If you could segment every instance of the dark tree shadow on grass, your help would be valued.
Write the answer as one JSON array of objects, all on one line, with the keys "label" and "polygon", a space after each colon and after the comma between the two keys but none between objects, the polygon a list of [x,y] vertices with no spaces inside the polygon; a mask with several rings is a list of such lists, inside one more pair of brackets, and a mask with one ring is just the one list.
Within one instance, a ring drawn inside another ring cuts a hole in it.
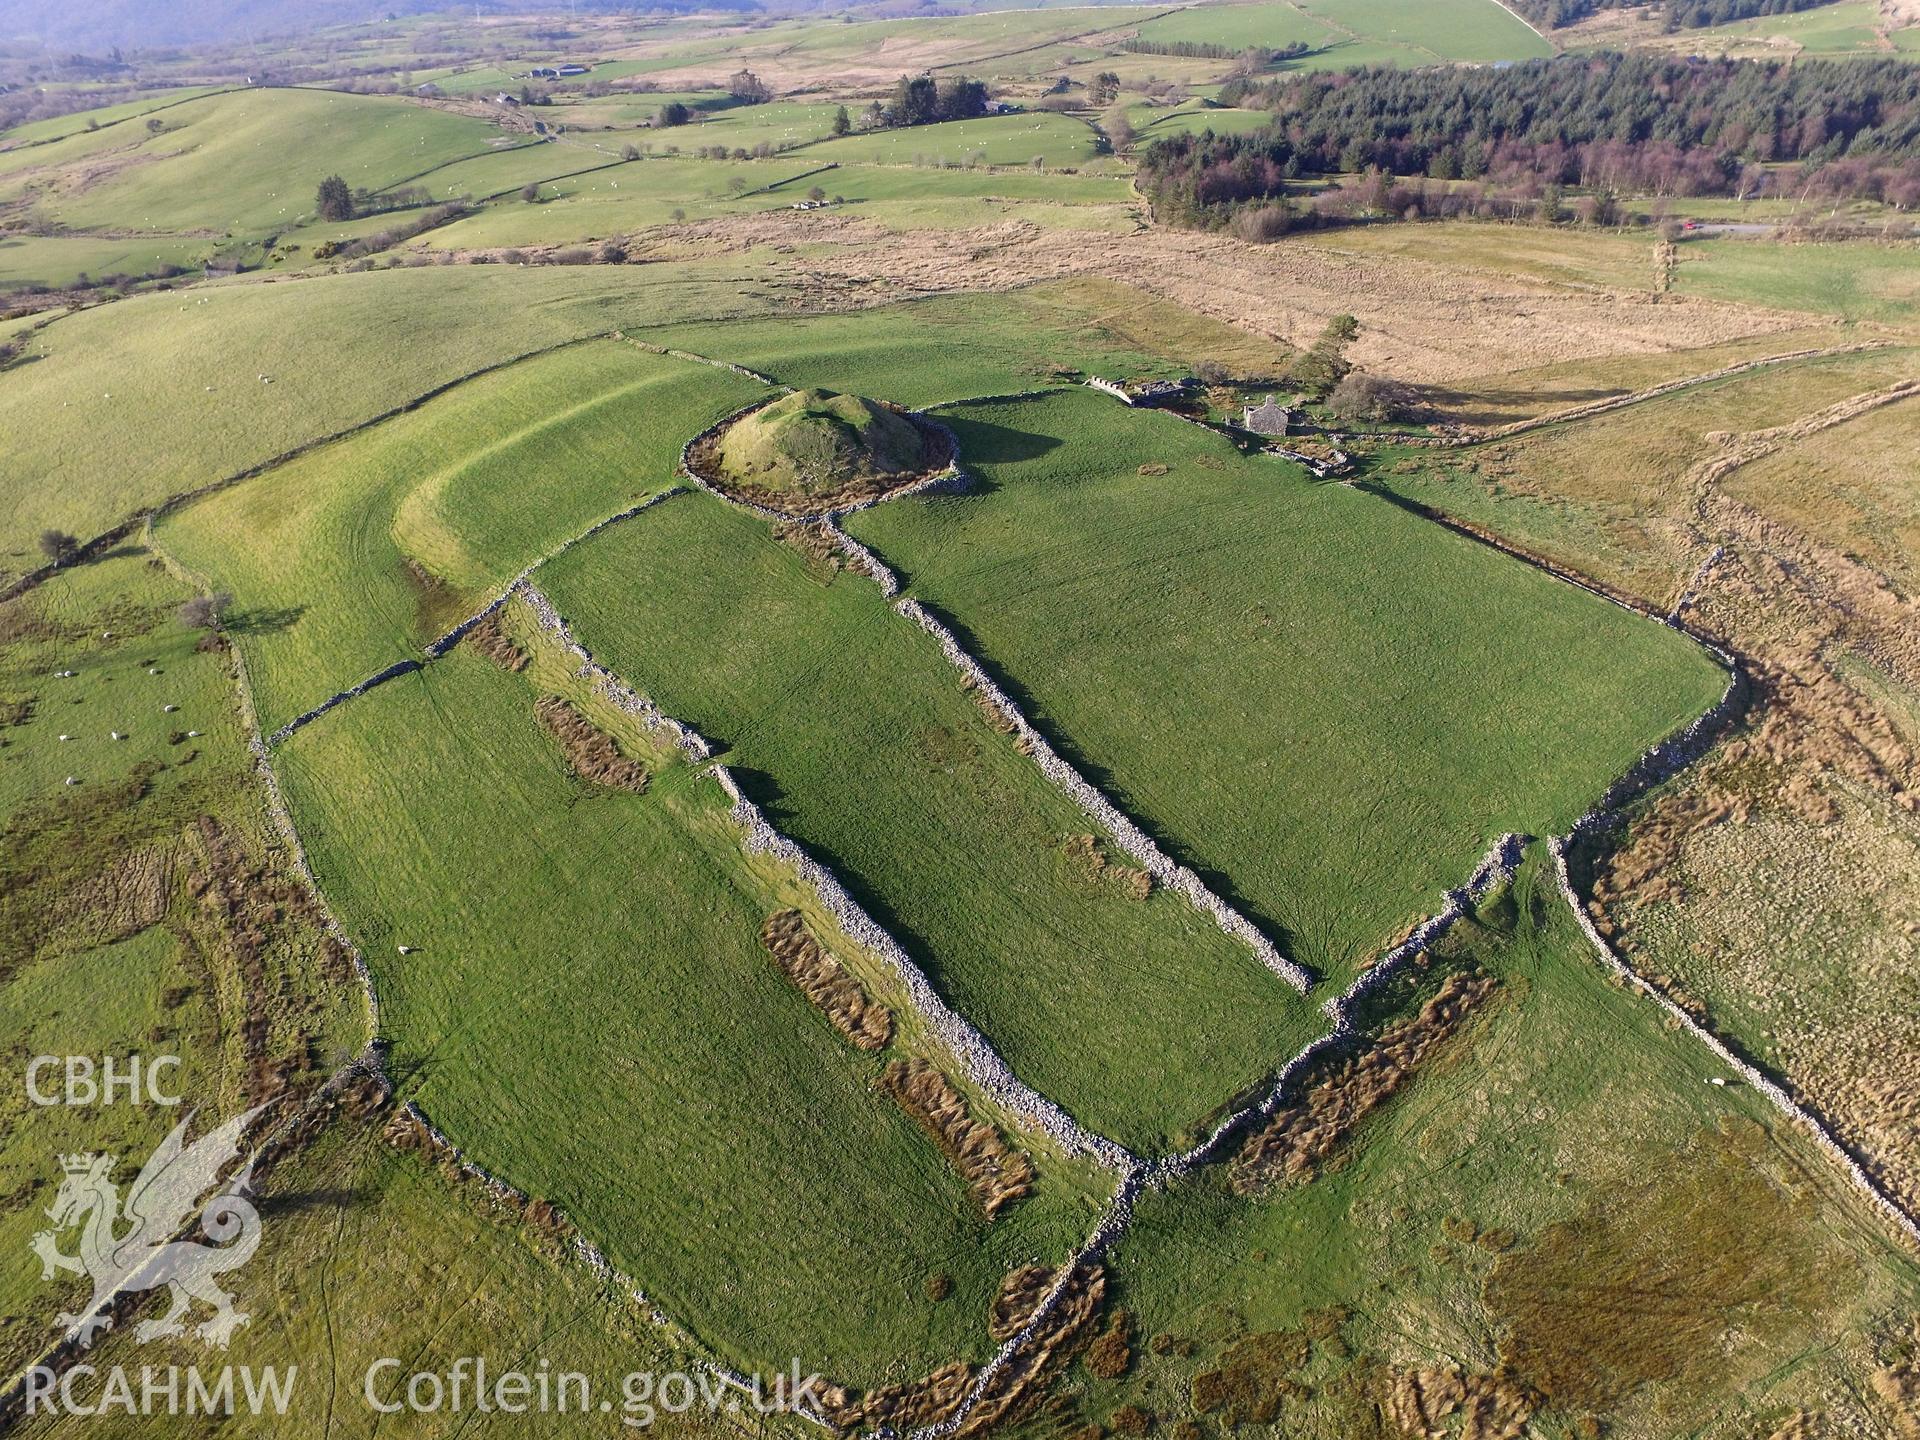
[{"label": "dark tree shadow on grass", "polygon": [[1497,425],[1624,395],[1632,387],[1606,386],[1533,391],[1517,390],[1483,390],[1470,393],[1439,385],[1408,386],[1415,393],[1422,410],[1443,415],[1449,422],[1474,425]]},{"label": "dark tree shadow on grass", "polygon": [[225,618],[222,628],[233,634],[244,635],[261,635],[275,633],[288,629],[304,615],[306,606],[260,608],[234,612]]},{"label": "dark tree shadow on grass", "polygon": [[263,1222],[278,1217],[325,1209],[343,1210],[368,1208],[373,1202],[372,1197],[362,1192],[349,1189],[314,1189],[299,1192],[274,1194],[259,1197],[253,1202]]}]

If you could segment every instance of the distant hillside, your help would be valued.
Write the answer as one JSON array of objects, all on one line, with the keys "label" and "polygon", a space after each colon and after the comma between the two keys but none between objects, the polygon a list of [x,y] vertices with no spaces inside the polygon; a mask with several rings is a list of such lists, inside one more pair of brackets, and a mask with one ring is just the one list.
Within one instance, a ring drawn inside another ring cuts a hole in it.
[{"label": "distant hillside", "polygon": [[[1763,15],[1792,13],[1826,4],[1833,0],[1665,0],[1654,8],[1656,17],[1663,19],[1668,29],[1702,28]],[[1533,21],[1554,28],[1569,26],[1602,10],[1628,8],[1642,4],[1645,0],[1515,0],[1514,8]]]},{"label": "distant hillside", "polygon": [[[140,0],[0,0],[0,40],[26,40],[59,46],[128,48],[237,41],[458,9],[463,14],[525,14],[540,7],[513,0],[468,0],[456,5],[444,0],[171,0],[164,4]],[[648,13],[694,10],[762,9],[757,0],[647,0],[641,4],[604,0],[576,0],[579,12]],[[803,4],[781,6],[785,9],[811,8]]]}]

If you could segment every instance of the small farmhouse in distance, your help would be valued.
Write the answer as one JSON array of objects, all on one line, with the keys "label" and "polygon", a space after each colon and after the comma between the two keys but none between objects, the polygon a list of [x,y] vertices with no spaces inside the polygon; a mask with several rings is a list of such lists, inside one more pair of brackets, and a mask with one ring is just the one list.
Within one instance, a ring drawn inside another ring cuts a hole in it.
[{"label": "small farmhouse in distance", "polygon": [[1284,436],[1288,434],[1292,419],[1291,411],[1277,403],[1275,397],[1269,394],[1260,406],[1244,406],[1243,427],[1256,434],[1268,436]]}]

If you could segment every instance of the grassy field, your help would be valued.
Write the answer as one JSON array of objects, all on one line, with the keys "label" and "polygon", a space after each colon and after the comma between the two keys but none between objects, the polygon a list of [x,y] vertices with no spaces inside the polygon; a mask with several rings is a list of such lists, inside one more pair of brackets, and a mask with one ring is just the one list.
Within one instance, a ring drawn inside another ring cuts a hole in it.
[{"label": "grassy field", "polygon": [[8,472],[18,485],[0,534],[0,567],[15,573],[41,563],[32,543],[43,527],[58,526],[85,537],[175,494],[192,490],[349,427],[473,371],[548,346],[638,323],[737,313],[765,306],[742,292],[734,266],[718,262],[617,269],[470,267],[373,272],[281,285],[234,284],[179,294],[141,296],[63,317],[29,342],[30,361],[0,376],[0,427],[8,434]]},{"label": "grassy field", "polygon": [[1727,494],[1842,553],[1859,558],[1891,577],[1905,594],[1920,589],[1920,473],[1916,473],[1911,448],[1920,423],[1920,401],[1910,400],[1875,411],[1848,423],[1838,465],[1830,435],[1800,440],[1731,474],[1723,486]]},{"label": "grassy field", "polygon": [[[714,783],[662,759],[645,796],[594,788],[576,779],[532,713],[535,689],[462,648],[427,671],[372,692],[294,737],[284,749],[285,782],[320,878],[372,957],[395,1069],[430,1116],[495,1173],[560,1207],[666,1308],[732,1361],[775,1367],[796,1353],[853,1381],[985,1348],[984,1303],[1003,1270],[1031,1253],[1058,1254],[1085,1224],[1085,1208],[1054,1171],[1037,1194],[988,1226],[938,1152],[902,1113],[871,1088],[881,1062],[848,1046],[772,965],[757,938],[762,919],[787,899],[748,870]],[[925,1282],[940,1270],[956,1282],[949,1301],[931,1300]],[[629,724],[620,734],[630,753],[649,754]]]},{"label": "grassy field", "polygon": [[1278,461],[1239,457],[1221,437],[1084,392],[941,411],[986,487],[981,495],[904,502],[854,516],[848,528],[900,568],[914,592],[958,621],[1055,734],[1198,870],[1217,875],[1308,965],[1340,976],[1439,901],[1500,832],[1550,833],[1582,811],[1637,754],[1719,696],[1718,670],[1681,639],[1347,488],[1312,484]]},{"label": "grassy field", "polygon": [[1837,316],[1849,321],[1873,321],[1910,327],[1920,316],[1920,251],[1911,244],[1880,245],[1863,242],[1784,245],[1742,240],[1693,241],[1682,247],[1675,287],[1683,293]]},{"label": "grassy field", "polygon": [[147,116],[193,99],[215,92],[216,87],[182,87],[175,89],[162,90],[138,99],[26,123],[0,132],[0,148],[7,150],[23,146],[40,144]]},{"label": "grassy field", "polygon": [[1297,41],[1315,49],[1331,46],[1347,38],[1340,29],[1291,4],[1239,3],[1186,6],[1147,21],[1139,26],[1139,38],[1155,42],[1195,42],[1222,45],[1237,49],[1257,46],[1277,50]]},{"label": "grassy field", "polygon": [[1539,863],[1521,874],[1515,893],[1447,943],[1439,969],[1477,966],[1500,982],[1493,1000],[1306,1184],[1239,1197],[1215,1175],[1144,1200],[1117,1257],[1120,1302],[1134,1314],[1136,1366],[1122,1381],[1081,1380],[1083,1412],[1100,1419],[1127,1403],[1169,1422],[1270,1396],[1284,1433],[1355,1436],[1405,1433],[1379,1417],[1416,1372],[1436,1391],[1447,1374],[1504,1378],[1534,1414],[1528,1434],[1577,1434],[1589,1414],[1618,1436],[1769,1433],[1800,1408],[1873,1431],[1888,1414],[1871,1396],[1875,1335],[1884,1342],[1917,1301],[1916,1274],[1836,1171],[1750,1090],[1706,1085],[1719,1071],[1703,1047],[1666,1027],[1654,1007],[1605,981]]},{"label": "grassy field", "polygon": [[999,116],[851,135],[808,149],[805,158],[813,163],[930,164],[970,162],[997,165],[1025,165],[1037,157],[1049,168],[1088,165],[1099,156],[1095,132],[1087,123],[1073,117],[1044,113]]},{"label": "grassy field", "polygon": [[1298,4],[1253,2],[1193,5],[1139,26],[1140,38],[1161,41],[1198,41],[1238,48],[1257,46],[1278,49],[1299,40],[1317,51],[1303,62],[1317,67],[1372,63],[1430,64],[1442,61],[1488,62],[1551,55],[1551,47],[1508,11],[1489,0],[1450,0],[1409,8],[1389,0],[1303,0]]},{"label": "grassy field", "polygon": [[[162,1089],[224,1119],[282,1083],[305,1087],[365,1043],[360,1006],[343,958],[331,955],[271,840],[237,716],[226,653],[196,648],[202,634],[179,623],[174,610],[189,592],[135,551],[73,569],[0,608],[0,1021],[9,1067],[23,1079],[32,1056],[181,1057]],[[0,1219],[0,1239],[23,1255],[61,1179],[58,1153],[92,1149],[120,1155],[126,1181],[182,1112],[148,1104],[41,1108],[17,1080],[0,1099],[0,1184],[13,1199]],[[13,1266],[0,1290],[0,1369],[8,1374],[52,1339],[51,1316],[76,1298],[72,1285],[43,1286],[36,1265]],[[58,1076],[40,1076],[42,1089],[60,1089]]]},{"label": "grassy field", "polygon": [[[178,623],[173,612],[187,593],[167,576],[154,574],[143,557],[130,554],[70,570],[0,612],[0,695],[12,706],[26,705],[27,716],[0,727],[0,815],[10,815],[31,801],[61,798],[69,774],[88,787],[119,785],[144,768],[162,767],[151,786],[163,792],[192,781],[193,771],[172,766],[187,750],[240,753],[242,737],[230,696],[224,656],[195,649],[202,633]],[[190,729],[205,737],[183,746],[169,738]]]},{"label": "grassy field", "polygon": [[[1870,0],[1839,0],[1791,14],[1764,15],[1711,27],[1683,30],[1671,36],[1649,36],[1644,39],[1683,52],[1753,59],[1790,59],[1798,53],[1824,57],[1864,56],[1886,54],[1878,35],[1890,22]],[[1890,30],[1895,48],[1911,48],[1920,32],[1910,25]]]},{"label": "grassy field", "polygon": [[[0,1181],[13,1201],[0,1216],[0,1242],[27,1258],[31,1236],[48,1227],[45,1213],[62,1178],[57,1155],[78,1151],[117,1153],[127,1165],[123,1184],[181,1118],[179,1111],[149,1104],[45,1109],[29,1102],[24,1082],[28,1062],[37,1055],[113,1056],[123,1069],[128,1057],[178,1056],[180,1065],[162,1071],[162,1090],[199,1102],[212,1100],[221,1089],[220,1007],[192,953],[157,925],[125,940],[62,955],[0,978],[0,1022],[7,1036],[7,1064],[23,1079],[8,1088],[0,1109],[5,1121],[0,1148]],[[58,1309],[76,1309],[89,1289],[83,1280],[50,1286],[41,1282],[38,1263],[28,1259],[7,1269],[0,1285],[0,1310],[27,1323],[11,1323],[0,1341],[0,1369],[9,1375],[56,1337],[51,1318]],[[42,1092],[63,1093],[59,1067],[36,1077]],[[69,1236],[61,1248],[75,1249]]]},{"label": "grassy field", "polygon": [[1193,107],[1168,111],[1142,108],[1131,117],[1137,133],[1136,146],[1156,140],[1184,134],[1197,134],[1209,131],[1222,136],[1251,133],[1271,125],[1273,118],[1269,112],[1218,107]]},{"label": "grassy field", "polygon": [[421,246],[436,250],[565,244],[624,234],[680,218],[695,220],[787,209],[817,187],[838,201],[834,212],[905,230],[971,226],[1014,218],[1055,225],[1088,224],[1127,230],[1134,228],[1129,181],[1119,178],[903,165],[847,165],[825,170],[817,149],[767,160],[752,161],[650,160],[539,185],[539,204],[528,205],[513,194],[473,216],[422,236]]},{"label": "grassy field", "polygon": [[495,372],[401,416],[179,511],[162,526],[165,543],[237,600],[239,642],[248,654],[261,723],[269,731],[329,695],[419,649],[475,609],[523,568],[596,522],[672,484],[681,446],[708,423],[762,395],[762,387],[727,371],[660,356],[609,339],[571,348]]},{"label": "grassy field", "polygon": [[1541,281],[1557,285],[1651,291],[1656,280],[1653,235],[1472,222],[1363,226],[1305,238],[1300,242],[1340,253],[1382,257],[1403,257],[1480,273]]},{"label": "grassy field", "polygon": [[1803,330],[1776,332],[1711,347],[1637,355],[1600,356],[1561,364],[1468,377],[1446,387],[1429,387],[1425,397],[1436,413],[1453,422],[1477,425],[1499,425],[1535,417],[1705,373],[1729,365],[1805,349],[1825,348],[1850,344],[1854,336],[1839,327],[1814,324]]},{"label": "grassy field", "polygon": [[1190,316],[1132,288],[1100,281],[1066,281],[1005,293],[941,297],[854,314],[670,326],[644,332],[647,341],[737,361],[792,387],[831,387],[918,408],[959,398],[1018,392],[1057,382],[1055,368],[1066,356],[1109,374],[1170,374],[1192,356],[1223,350],[1251,363],[1277,361],[1276,347],[1202,317]]},{"label": "grassy field", "polygon": [[[263,1187],[261,1251],[232,1283],[237,1303],[254,1317],[220,1357],[225,1364],[298,1371],[286,1415],[249,1416],[244,1423],[250,1436],[446,1435],[450,1414],[378,1414],[362,1396],[369,1367],[396,1357],[403,1366],[375,1372],[382,1405],[402,1401],[404,1377],[420,1371],[447,1377],[457,1360],[483,1358],[489,1377],[513,1370],[587,1375],[592,1405],[605,1398],[624,1414],[623,1378],[634,1371],[690,1370],[700,1362],[650,1321],[640,1306],[597,1281],[546,1232],[492,1206],[471,1182],[458,1182],[418,1156],[397,1152],[379,1133],[381,1114],[336,1119],[299,1157],[278,1167]],[[104,1336],[91,1354],[98,1365],[206,1366],[207,1348],[196,1338],[138,1344],[127,1326]],[[677,1439],[781,1433],[783,1423],[746,1416],[674,1415],[656,1407],[652,1432]],[[34,1419],[18,1432],[38,1436],[138,1436],[152,1433],[153,1419],[108,1411],[97,1415]],[[577,1413],[512,1415],[495,1408],[485,1419],[488,1436],[550,1436],[557,1425],[589,1425]]]},{"label": "grassy field", "polygon": [[122,239],[87,236],[10,236],[0,240],[0,292],[13,287],[35,285],[56,288],[82,283],[82,277],[103,278],[115,274],[144,275],[168,268],[188,268],[202,261],[213,247],[208,241],[161,238]]},{"label": "grassy field", "polygon": [[[458,157],[485,151],[503,136],[484,120],[433,110],[396,99],[302,90],[257,90],[217,94],[155,114],[162,128],[151,135],[144,124],[113,126],[0,158],[0,199],[34,187],[36,218],[69,229],[110,228],[213,235],[266,234],[297,221],[313,210],[315,188],[325,175],[337,172],[354,188],[382,189]],[[286,168],[289,154],[317,156],[296,174]]]},{"label": "grassy field", "polygon": [[[603,660],[730,752],[743,781],[785,830],[831,866],[922,963],[953,1006],[981,1028],[1019,1075],[1093,1128],[1130,1144],[1155,1146],[1187,1129],[1289,1051],[1318,1021],[1279,980],[1170,893],[1135,900],[1073,844],[1089,824],[982,716],[928,637],[887,611],[871,581],[844,573],[829,580],[758,521],[705,496],[686,496],[598,537],[547,567],[543,583]],[[617,584],[626,575],[647,575],[647,585]]]}]

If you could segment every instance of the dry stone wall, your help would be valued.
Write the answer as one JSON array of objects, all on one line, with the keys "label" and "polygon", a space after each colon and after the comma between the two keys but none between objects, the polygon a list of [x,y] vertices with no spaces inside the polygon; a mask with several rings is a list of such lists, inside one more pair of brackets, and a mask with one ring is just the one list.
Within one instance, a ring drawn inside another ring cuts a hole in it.
[{"label": "dry stone wall", "polygon": [[823,528],[830,541],[849,557],[853,568],[875,580],[884,598],[893,598],[901,588],[897,574],[872,551],[842,530],[832,519],[823,522]]},{"label": "dry stone wall", "polygon": [[516,588],[542,627],[580,662],[576,674],[593,685],[597,693],[621,711],[638,719],[650,732],[665,732],[676,746],[695,761],[706,761],[714,754],[711,745],[692,728],[667,715],[647,697],[631,689],[612,672],[599,664],[590,651],[574,637],[568,624],[540,589],[524,580]]},{"label": "dry stone wall", "polygon": [[1172,861],[1141,829],[1060,756],[953,635],[914,598],[899,599],[894,608],[933,636],[948,659],[1009,725],[1045,775],[1113,838],[1114,842],[1161,885],[1183,896],[1229,935],[1245,944],[1267,968],[1303,994],[1311,987],[1311,978],[1301,966],[1283,955],[1257,927],[1210,890],[1195,872]]},{"label": "dry stone wall", "polygon": [[849,939],[878,956],[891,968],[909,993],[912,1003],[976,1086],[1021,1123],[1048,1135],[1070,1152],[1089,1154],[1109,1168],[1122,1172],[1134,1163],[1128,1152],[1112,1141],[1088,1131],[1052,1101],[1025,1085],[971,1024],[949,1008],[931,982],[893,937],[861,908],[833,874],[767,821],[763,813],[741,790],[724,765],[714,763],[710,771],[731,803],[733,819],[743,832],[746,850],[770,854],[796,871],[816,893],[822,908]]},{"label": "dry stone wall", "polygon": [[980,1399],[990,1393],[1001,1375],[1043,1331],[1079,1270],[1100,1260],[1131,1224],[1136,1199],[1143,1188],[1180,1179],[1215,1156],[1228,1138],[1253,1117],[1272,1115],[1297,1080],[1318,1058],[1351,1038],[1349,1010],[1353,1003],[1434,943],[1468,908],[1510,878],[1521,857],[1525,837],[1508,833],[1490,849],[1466,884],[1448,893],[1443,909],[1387,954],[1326,1008],[1335,1028],[1305,1046],[1282,1066],[1264,1100],[1230,1117],[1203,1142],[1184,1154],[1150,1163],[1131,1158],[1121,1171],[1115,1194],[1089,1238],[1057,1272],[1024,1326],[1004,1343],[976,1375],[962,1404],[944,1420],[911,1433],[907,1440],[946,1440],[962,1429]]},{"label": "dry stone wall", "polygon": [[[731,804],[731,813],[749,852],[770,854],[792,868],[815,892],[823,909],[850,940],[874,953],[898,975],[916,1008],[977,1087],[1024,1125],[1049,1135],[1070,1152],[1090,1154],[1111,1168],[1122,1168],[1132,1160],[1122,1147],[1085,1129],[1058,1106],[1024,1084],[976,1030],[949,1007],[925,975],[893,937],[864,911],[830,871],[770,824],[722,764],[714,763],[708,768]],[[581,674],[592,680],[610,700],[654,729],[665,729],[685,752],[697,760],[709,761],[714,751],[703,736],[663,712],[596,662],[546,597],[529,583],[522,590],[541,624],[581,659]]]},{"label": "dry stone wall", "polygon": [[[425,662],[441,658],[473,629],[500,610],[515,593],[526,587],[533,573],[546,563],[610,526],[625,521],[685,490],[677,483],[635,505],[601,519],[528,565],[486,604],[424,647]],[[423,660],[407,659],[394,663],[350,688],[333,695],[284,724],[267,739],[269,744],[278,744],[299,729],[343,703],[357,697],[387,681],[423,668]]]},{"label": "dry stone wall", "polygon": [[1589,943],[1602,964],[1627,985],[1655,1003],[1679,1026],[1705,1046],[1726,1066],[1796,1124],[1846,1173],[1852,1182],[1897,1231],[1920,1248],[1920,1222],[1910,1215],[1836,1137],[1820,1118],[1796,1101],[1782,1086],[1740,1057],[1663,991],[1641,976],[1616,953],[1598,930],[1573,885],[1567,865],[1567,840],[1555,837],[1550,843],[1559,885]]},{"label": "dry stone wall", "polygon": [[1324,1054],[1350,1041],[1355,1033],[1354,1014],[1359,1002],[1427,950],[1480,901],[1509,880],[1522,859],[1526,838],[1510,832],[1496,841],[1476,867],[1468,881],[1445,895],[1442,909],[1420,925],[1322,1007],[1331,1024],[1330,1029],[1286,1061],[1260,1100],[1224,1118],[1204,1140],[1184,1153],[1161,1160],[1151,1167],[1149,1177],[1156,1185],[1179,1179],[1218,1156],[1227,1141],[1249,1123],[1272,1116],[1291,1092],[1297,1078]]},{"label": "dry stone wall", "polygon": [[[371,1035],[379,1036],[381,1016],[378,994],[363,954],[330,906],[306,855],[271,761],[270,751],[260,729],[244,653],[229,641],[228,652],[233,659],[236,696],[248,749],[263,791],[264,805],[269,821],[286,850],[290,867],[298,874],[312,896],[326,932],[341,946],[353,967],[367,1007]],[[211,593],[205,578],[188,569],[158,543],[151,517],[144,526],[143,542],[171,574],[203,596]]]}]

